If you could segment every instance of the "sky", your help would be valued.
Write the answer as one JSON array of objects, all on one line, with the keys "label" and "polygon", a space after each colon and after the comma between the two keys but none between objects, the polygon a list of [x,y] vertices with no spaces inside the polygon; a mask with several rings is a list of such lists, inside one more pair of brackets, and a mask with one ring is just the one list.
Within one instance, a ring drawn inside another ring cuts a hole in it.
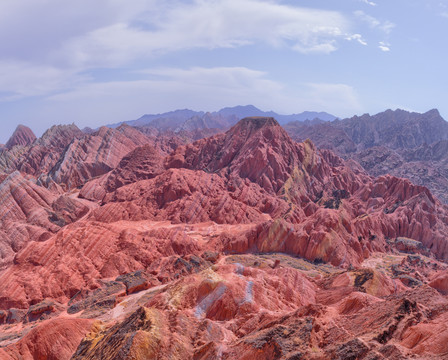
[{"label": "sky", "polygon": [[215,111],[223,107],[252,104],[263,110],[286,114],[307,111],[325,111],[342,118],[365,113],[375,114],[390,108],[421,112],[436,108],[448,119],[448,0],[153,0],[81,0],[71,1],[49,0],[0,0],[0,143],[5,142],[18,124],[28,125],[38,136],[51,125],[73,123],[82,128],[136,119],[143,115],[187,108],[194,110]]}]

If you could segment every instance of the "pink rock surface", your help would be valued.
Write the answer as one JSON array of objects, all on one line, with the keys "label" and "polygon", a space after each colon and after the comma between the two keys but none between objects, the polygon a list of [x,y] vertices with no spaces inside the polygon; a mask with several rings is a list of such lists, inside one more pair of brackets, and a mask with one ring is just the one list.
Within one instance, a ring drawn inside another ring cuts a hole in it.
[{"label": "pink rock surface", "polygon": [[75,139],[67,148],[63,156],[52,170],[50,174],[53,179],[59,184],[63,184],[69,189],[83,185],[86,181],[92,178],[106,173],[116,167],[124,156],[138,146],[143,145],[149,141],[147,137],[140,132],[128,126],[122,126],[116,129],[102,127],[96,132],[90,135],[86,135],[80,139]]},{"label": "pink rock surface", "polygon": [[[273,118],[245,118],[227,132],[179,146],[179,138],[159,137],[126,126],[115,129],[103,129],[73,137],[61,153],[53,151],[54,157],[34,157],[48,165],[58,156],[50,175],[4,171],[0,178],[0,197],[4,211],[0,223],[0,253],[4,260],[0,275],[0,358],[53,358],[58,350],[64,358],[84,359],[149,358],[172,359],[273,359],[277,358],[342,359],[401,359],[415,356],[434,360],[446,354],[445,311],[448,305],[446,290],[448,211],[425,187],[388,175],[373,179],[355,162],[347,162],[330,151],[317,149],[310,141],[295,144]],[[31,147],[16,145],[8,156],[0,155],[0,163],[14,167]],[[43,318],[24,316],[35,313],[37,308],[47,312]],[[95,325],[81,317],[97,318]]]},{"label": "pink rock surface", "polygon": [[3,360],[15,359],[32,360],[38,359],[59,360],[69,360],[83,337],[87,334],[92,326],[92,320],[86,319],[78,319],[60,318],[47,321],[39,325],[33,329],[18,342],[3,349],[0,349],[0,358]]},{"label": "pink rock surface", "polygon": [[17,145],[21,146],[25,146],[31,144],[35,139],[36,141],[36,137],[35,135],[31,129],[23,125],[19,125],[16,129],[13,134],[8,141],[5,146],[7,149],[11,149],[12,147]]}]

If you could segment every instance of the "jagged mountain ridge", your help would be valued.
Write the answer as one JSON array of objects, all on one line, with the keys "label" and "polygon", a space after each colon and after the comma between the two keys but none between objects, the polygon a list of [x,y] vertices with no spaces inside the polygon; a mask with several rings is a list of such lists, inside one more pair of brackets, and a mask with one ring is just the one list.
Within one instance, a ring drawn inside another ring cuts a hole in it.
[{"label": "jagged mountain ridge", "polygon": [[35,135],[31,129],[23,125],[19,125],[16,129],[13,134],[5,145],[6,149],[10,149],[14,146],[18,145],[25,146],[31,144],[35,139],[36,141],[36,137]]},{"label": "jagged mountain ridge", "polygon": [[434,109],[422,114],[409,112],[402,110],[390,110],[371,116],[367,114],[346,119],[331,122],[309,123],[290,123],[284,126],[290,135],[299,142],[308,138],[316,143],[318,147],[330,149],[347,159],[351,158],[360,163],[371,175],[378,176],[388,174],[407,178],[416,184],[427,186],[438,197],[444,202],[448,203],[447,187],[448,183],[448,160],[446,144],[448,140],[448,122],[443,119],[437,110]]},{"label": "jagged mountain ridge", "polygon": [[292,121],[299,121],[312,120],[318,118],[325,121],[333,120],[337,118],[330,114],[323,112],[314,112],[306,111],[299,114],[284,115],[278,114],[272,111],[263,111],[252,105],[243,106],[227,107],[215,112],[194,111],[186,109],[173,111],[161,114],[149,115],[144,115],[138,119],[109,125],[109,127],[116,127],[124,123],[132,126],[147,127],[152,127],[161,130],[181,131],[184,130],[196,130],[217,128],[226,130],[237,123],[240,119],[251,116],[275,117],[282,125]]}]

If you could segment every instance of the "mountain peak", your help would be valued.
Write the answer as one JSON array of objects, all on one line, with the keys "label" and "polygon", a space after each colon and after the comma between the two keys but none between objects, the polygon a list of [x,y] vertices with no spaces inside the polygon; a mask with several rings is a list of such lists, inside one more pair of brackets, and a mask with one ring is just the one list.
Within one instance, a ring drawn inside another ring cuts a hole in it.
[{"label": "mountain peak", "polygon": [[18,145],[25,146],[31,144],[36,138],[36,137],[32,130],[26,126],[22,125],[18,125],[12,136],[10,138],[6,144],[6,148],[10,149],[14,146]]},{"label": "mountain peak", "polygon": [[250,117],[246,117],[238,122],[236,126],[252,127],[253,128],[258,129],[267,126],[280,126],[278,122],[272,117],[254,116]]},{"label": "mountain peak", "polygon": [[437,117],[441,117],[440,112],[438,111],[439,110],[435,108],[430,110],[423,114],[432,116]]}]

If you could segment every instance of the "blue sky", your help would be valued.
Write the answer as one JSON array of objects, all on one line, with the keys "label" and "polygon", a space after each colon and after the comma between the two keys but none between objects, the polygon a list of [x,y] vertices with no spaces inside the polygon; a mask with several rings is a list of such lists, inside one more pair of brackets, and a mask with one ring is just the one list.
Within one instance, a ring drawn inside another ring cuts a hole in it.
[{"label": "blue sky", "polygon": [[5,142],[19,122],[29,126],[39,135],[50,125],[75,122],[81,128],[137,118],[146,113],[157,113],[182,108],[197,110],[217,110],[226,106],[253,104],[263,110],[273,110],[279,113],[296,113],[304,111],[326,111],[341,117],[399,108],[421,112],[438,107],[443,117],[448,117],[448,79],[446,65],[448,54],[448,0],[329,0],[325,1],[259,0],[79,0],[75,1],[45,0],[1,0],[0,8],[0,142]]}]

